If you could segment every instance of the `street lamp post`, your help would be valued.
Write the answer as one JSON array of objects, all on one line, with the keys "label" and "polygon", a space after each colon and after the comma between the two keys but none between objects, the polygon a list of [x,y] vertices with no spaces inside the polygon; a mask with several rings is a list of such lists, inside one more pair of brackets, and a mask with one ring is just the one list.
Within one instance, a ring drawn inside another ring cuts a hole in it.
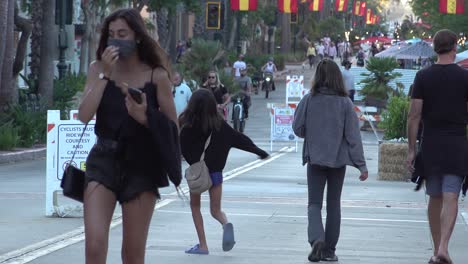
[{"label": "street lamp post", "polygon": [[63,79],[65,77],[67,69],[67,65],[65,61],[65,51],[68,47],[67,34],[65,26],[66,21],[67,17],[67,13],[66,10],[68,1],[64,0],[57,0],[57,4],[58,6],[57,10],[58,14],[57,15],[59,27],[58,43],[59,49],[59,62],[57,65],[59,75],[59,79]]}]

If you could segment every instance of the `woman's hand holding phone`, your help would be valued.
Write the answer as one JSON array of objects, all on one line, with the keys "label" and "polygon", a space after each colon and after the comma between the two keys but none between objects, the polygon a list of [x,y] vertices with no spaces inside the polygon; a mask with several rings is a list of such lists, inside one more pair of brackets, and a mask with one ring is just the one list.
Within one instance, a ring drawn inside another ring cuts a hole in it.
[{"label": "woman's hand holding phone", "polygon": [[[140,90],[133,88],[128,87],[130,88],[127,89],[126,104],[127,110],[130,116],[134,119],[139,123],[145,126],[148,126],[147,115],[146,116],[147,104],[146,95]],[[139,100],[140,102],[136,101]]]}]

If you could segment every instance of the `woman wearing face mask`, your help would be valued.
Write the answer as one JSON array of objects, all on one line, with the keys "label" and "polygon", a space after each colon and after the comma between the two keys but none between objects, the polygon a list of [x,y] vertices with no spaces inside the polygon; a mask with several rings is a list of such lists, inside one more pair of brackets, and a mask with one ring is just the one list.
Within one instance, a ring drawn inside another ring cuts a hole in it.
[{"label": "woman wearing face mask", "polygon": [[[86,241],[86,263],[106,263],[109,229],[116,203],[120,202],[122,209],[123,232],[122,263],[144,263],[147,235],[156,200],[159,196],[158,188],[169,185],[167,173],[176,186],[180,184],[180,179],[173,178],[164,156],[168,156],[180,164],[180,155],[161,155],[161,151],[155,141],[153,125],[156,117],[168,133],[167,128],[174,128],[177,134],[177,118],[171,91],[171,83],[168,72],[169,68],[166,55],[156,42],[148,35],[144,22],[136,9],[123,9],[114,12],[104,20],[97,53],[97,61],[91,63],[87,78],[85,91],[79,109],[79,119],[86,124],[96,114],[95,132],[98,138],[87,159],[86,186],[84,197],[84,217]],[[142,91],[140,104],[136,102],[128,92],[128,86]]]}]

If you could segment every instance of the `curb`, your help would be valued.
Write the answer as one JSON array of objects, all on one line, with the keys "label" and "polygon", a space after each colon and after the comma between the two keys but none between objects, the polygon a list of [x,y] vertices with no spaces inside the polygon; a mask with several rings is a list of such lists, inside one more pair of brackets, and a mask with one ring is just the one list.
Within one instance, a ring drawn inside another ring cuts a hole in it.
[{"label": "curb", "polygon": [[19,149],[15,151],[9,152],[4,151],[0,151],[0,164],[5,164],[19,162],[23,161],[34,160],[44,158],[46,157],[46,150],[45,146],[40,148],[28,149],[23,150]]}]

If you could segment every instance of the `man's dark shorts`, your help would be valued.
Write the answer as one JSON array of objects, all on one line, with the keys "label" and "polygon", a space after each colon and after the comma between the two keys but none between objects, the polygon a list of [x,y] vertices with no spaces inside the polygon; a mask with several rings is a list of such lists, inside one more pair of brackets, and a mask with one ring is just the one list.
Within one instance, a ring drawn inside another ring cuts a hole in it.
[{"label": "man's dark shorts", "polygon": [[463,183],[463,177],[447,174],[447,175],[427,177],[426,180],[426,194],[430,196],[440,196],[444,193],[454,193],[459,194],[461,190]]}]

